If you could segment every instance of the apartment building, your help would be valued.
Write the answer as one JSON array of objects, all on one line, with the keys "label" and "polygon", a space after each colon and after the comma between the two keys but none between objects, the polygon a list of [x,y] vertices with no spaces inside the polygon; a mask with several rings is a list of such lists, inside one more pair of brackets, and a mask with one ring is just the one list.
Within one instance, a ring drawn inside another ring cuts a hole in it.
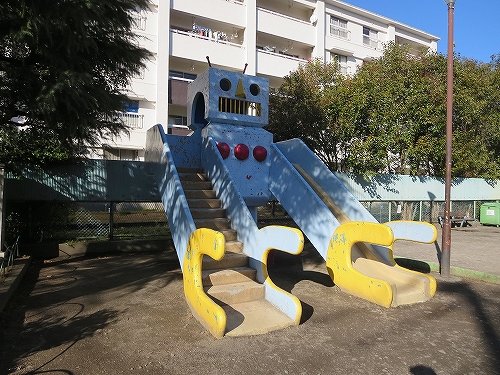
[{"label": "apartment building", "polygon": [[184,134],[190,132],[186,125],[186,102],[187,84],[208,67],[207,56],[214,67],[245,72],[249,74],[268,78],[271,87],[279,87],[284,76],[310,59],[318,58],[324,61],[337,61],[344,74],[352,74],[363,61],[381,56],[384,44],[391,41],[409,46],[417,54],[429,50],[436,51],[438,37],[399,22],[337,0],[152,0],[151,9],[137,13],[135,24],[137,33],[143,37],[140,43],[154,53],[154,57],[140,75],[134,78],[128,93],[130,100],[127,111],[120,114],[132,129],[130,136],[123,136],[95,151],[96,156],[110,159],[143,160],[146,132],[153,125],[162,123],[167,133]]}]

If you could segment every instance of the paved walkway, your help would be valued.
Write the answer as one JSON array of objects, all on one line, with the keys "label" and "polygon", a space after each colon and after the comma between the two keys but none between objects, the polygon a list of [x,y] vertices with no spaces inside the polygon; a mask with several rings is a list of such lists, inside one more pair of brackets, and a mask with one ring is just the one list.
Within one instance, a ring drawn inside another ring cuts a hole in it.
[{"label": "paved walkway", "polygon": [[[452,229],[452,237],[450,257],[451,271],[452,275],[468,277],[494,283],[500,284],[500,228],[493,226],[485,226],[478,224],[473,227]],[[397,241],[394,247],[394,255],[396,259],[403,257],[403,261],[399,261],[402,265],[436,273],[439,273],[439,269],[442,240],[442,231],[439,225],[435,225],[439,236],[434,244],[423,244],[406,241]],[[16,267],[5,281],[0,284],[0,312],[2,311],[10,296],[17,286],[30,263],[31,259],[16,260]],[[144,241],[135,241],[133,246],[128,249],[124,246],[115,245],[114,251],[137,251],[144,246]],[[93,252],[97,253],[106,251],[106,243],[99,243],[97,247]],[[157,250],[162,242],[155,241],[155,245],[149,246],[148,251]],[[416,262],[405,262],[406,258]],[[69,247],[64,249],[68,251]]]},{"label": "paved walkway", "polygon": [[[425,375],[500,374],[500,285],[467,278],[438,279],[437,294],[427,302],[387,309],[342,292],[335,287],[328,275],[323,260],[308,246],[300,256],[277,256],[275,264],[270,270],[271,279],[280,287],[296,295],[302,303],[303,314],[300,325],[261,336],[215,339],[193,318],[184,299],[182,278],[175,252],[172,248],[154,252],[126,253],[88,257],[65,256],[44,262],[34,260],[16,291],[0,316],[0,374],[202,374],[396,374]],[[498,248],[500,230],[495,227],[479,227],[470,231],[452,231],[451,266],[465,269],[472,268],[476,275],[499,275]],[[437,261],[436,246],[401,243],[395,247],[395,255],[431,264]]]},{"label": "paved walkway", "polygon": [[[485,281],[500,283],[500,228],[493,226],[484,226],[479,224],[473,227],[461,228],[452,228],[451,236],[450,264],[452,268],[452,272],[460,276],[465,276],[479,278]],[[432,245],[414,243],[406,241],[397,241],[394,247],[394,256],[425,262],[430,265],[431,270],[435,271],[439,271],[439,261],[441,252],[442,238],[442,231],[439,225],[437,225],[438,234],[437,241]]]}]

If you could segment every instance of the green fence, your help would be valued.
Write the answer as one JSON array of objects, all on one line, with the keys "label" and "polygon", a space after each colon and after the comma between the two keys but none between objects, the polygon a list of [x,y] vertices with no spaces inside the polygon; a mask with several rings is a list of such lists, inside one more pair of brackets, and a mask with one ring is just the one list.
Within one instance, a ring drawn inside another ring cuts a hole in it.
[{"label": "green fence", "polygon": [[[6,222],[7,240],[14,238],[20,234],[23,242],[63,242],[94,239],[127,239],[150,238],[170,238],[170,231],[164,210],[161,202],[39,202],[33,201],[8,205]],[[438,224],[438,217],[442,215],[444,210],[444,202],[418,201],[363,201],[362,203],[379,223],[396,220],[417,220]],[[262,227],[270,224],[298,227],[279,202],[272,201],[258,209],[258,225]],[[488,201],[451,201],[451,211],[479,220],[480,206]]]},{"label": "green fence", "polygon": [[131,239],[153,237],[170,237],[170,232],[161,202],[41,202],[31,201],[29,202],[14,202],[7,205],[6,226],[6,232],[7,238],[20,234],[23,243],[50,242],[63,242],[94,239]]},{"label": "green fence", "polygon": [[[170,231],[164,210],[161,202],[39,202],[33,201],[8,205],[6,222],[7,240],[20,234],[23,242],[63,242],[94,239],[127,239],[150,238],[170,238]],[[396,220],[415,220],[438,223],[438,217],[442,215],[444,208],[444,202],[419,201],[363,201],[362,203],[379,223]],[[258,209],[258,225],[262,227],[270,224],[297,227],[293,220],[278,202],[273,201]],[[451,201],[452,212],[460,213],[479,220],[480,206],[486,201]]]}]

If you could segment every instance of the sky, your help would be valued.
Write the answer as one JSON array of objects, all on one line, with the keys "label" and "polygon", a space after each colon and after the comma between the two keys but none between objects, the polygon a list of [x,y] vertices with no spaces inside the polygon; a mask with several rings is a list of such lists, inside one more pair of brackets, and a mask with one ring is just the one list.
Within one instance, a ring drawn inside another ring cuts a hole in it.
[{"label": "sky", "polygon": [[[500,16],[500,0],[456,0],[454,15],[454,30],[455,52],[466,58],[470,58],[480,61],[491,62],[491,55],[500,53],[500,38],[498,34],[498,24]],[[447,51],[448,27],[448,9],[444,0],[341,0],[347,3],[408,25],[431,34],[440,38],[438,42],[438,52],[446,55]]]}]

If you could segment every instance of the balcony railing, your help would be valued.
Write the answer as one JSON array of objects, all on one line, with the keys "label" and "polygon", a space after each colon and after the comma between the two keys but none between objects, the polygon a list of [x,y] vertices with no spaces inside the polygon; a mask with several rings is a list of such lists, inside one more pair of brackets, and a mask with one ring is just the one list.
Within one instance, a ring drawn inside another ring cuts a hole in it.
[{"label": "balcony railing", "polygon": [[297,55],[292,55],[284,52],[278,51],[277,53],[274,48],[267,46],[263,47],[257,47],[257,50],[261,52],[266,54],[278,56],[284,58],[293,60],[301,62],[307,62],[307,59],[302,58]]},{"label": "balcony railing", "polygon": [[311,23],[310,21],[306,21],[296,18],[280,13],[263,8],[259,7],[257,7],[257,10],[260,11],[274,15],[280,17],[294,21],[302,23],[308,25],[312,24]]},{"label": "balcony railing", "polygon": [[257,48],[257,72],[265,75],[277,77],[283,77],[298,68],[300,64],[303,64],[307,62],[307,60],[301,58],[280,53],[273,52],[265,50],[266,49]]},{"label": "balcony railing", "polygon": [[144,115],[135,113],[127,112],[120,112],[116,115],[122,120],[126,126],[132,129],[142,129],[143,127],[144,119]]},{"label": "balcony railing", "polygon": [[196,32],[192,31],[188,31],[177,29],[171,28],[170,31],[177,34],[184,35],[205,40],[209,41],[228,45],[244,49],[244,46],[240,44],[229,42],[224,35],[224,33],[214,32],[210,33],[209,31],[207,35],[207,33],[198,31]]},{"label": "balcony railing", "polygon": [[133,27],[137,30],[144,31],[146,30],[146,25],[147,17],[141,14],[133,14],[132,17],[132,23]]},{"label": "balcony railing", "polygon": [[257,7],[257,32],[266,34],[276,40],[281,39],[285,44],[288,40],[290,43],[297,42],[301,45],[308,46],[314,46],[316,42],[315,26],[311,22],[273,11],[263,8]]}]

